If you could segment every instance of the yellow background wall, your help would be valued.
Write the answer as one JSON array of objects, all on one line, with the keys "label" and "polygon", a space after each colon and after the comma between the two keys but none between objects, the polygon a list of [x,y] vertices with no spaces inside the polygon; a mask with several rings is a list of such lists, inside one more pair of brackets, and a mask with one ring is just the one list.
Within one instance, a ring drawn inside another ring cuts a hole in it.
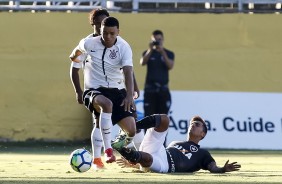
[{"label": "yellow background wall", "polygon": [[[75,94],[69,78],[69,63],[68,56],[81,38],[89,34],[92,30],[88,23],[88,13],[5,13],[1,12],[0,17],[0,82],[1,86],[0,95],[0,140],[24,141],[29,139],[53,141],[58,140],[81,140],[89,138],[92,126],[89,113],[82,105],[78,105],[75,100]],[[162,29],[165,35],[165,46],[175,52],[175,67],[170,74],[170,86],[172,90],[230,91],[275,92],[282,93],[282,80],[281,75],[282,59],[282,19],[281,15],[267,14],[256,14],[252,15],[242,14],[124,14],[113,13],[120,21],[121,35],[131,44],[134,54],[135,74],[141,90],[143,86],[146,71],[145,67],[139,66],[139,59],[142,52],[146,49],[150,39],[151,32],[155,29]]]}]

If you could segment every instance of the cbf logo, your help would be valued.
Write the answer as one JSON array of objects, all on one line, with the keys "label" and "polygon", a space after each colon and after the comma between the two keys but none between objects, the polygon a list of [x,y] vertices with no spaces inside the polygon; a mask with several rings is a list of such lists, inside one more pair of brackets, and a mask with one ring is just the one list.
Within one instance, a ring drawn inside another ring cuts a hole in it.
[{"label": "cbf logo", "polygon": [[113,59],[117,58],[117,52],[119,51],[111,50],[110,49],[110,53],[109,57],[112,59]]}]

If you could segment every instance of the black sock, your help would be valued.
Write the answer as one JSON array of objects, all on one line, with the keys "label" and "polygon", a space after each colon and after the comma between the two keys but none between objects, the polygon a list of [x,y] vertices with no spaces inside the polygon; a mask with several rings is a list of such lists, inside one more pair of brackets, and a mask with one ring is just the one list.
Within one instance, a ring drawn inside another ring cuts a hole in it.
[{"label": "black sock", "polygon": [[138,163],[141,160],[142,156],[140,152],[138,151],[134,151],[133,149],[122,147],[124,148],[122,148],[119,150],[117,150],[125,159],[129,161],[134,163]]},{"label": "black sock", "polygon": [[156,127],[160,124],[161,120],[161,116],[158,114],[153,114],[155,115],[151,115],[144,118],[136,122],[136,128],[139,129],[147,129],[152,127]]}]

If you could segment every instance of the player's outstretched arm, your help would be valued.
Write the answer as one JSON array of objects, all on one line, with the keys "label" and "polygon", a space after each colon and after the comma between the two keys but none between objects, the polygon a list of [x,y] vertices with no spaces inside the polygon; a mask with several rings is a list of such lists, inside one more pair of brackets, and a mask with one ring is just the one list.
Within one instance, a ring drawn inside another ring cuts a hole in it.
[{"label": "player's outstretched arm", "polygon": [[216,164],[216,162],[211,162],[208,166],[208,170],[212,173],[223,173],[227,172],[238,171],[241,167],[241,165],[236,162],[229,163],[229,161],[228,159],[223,167],[218,167]]}]

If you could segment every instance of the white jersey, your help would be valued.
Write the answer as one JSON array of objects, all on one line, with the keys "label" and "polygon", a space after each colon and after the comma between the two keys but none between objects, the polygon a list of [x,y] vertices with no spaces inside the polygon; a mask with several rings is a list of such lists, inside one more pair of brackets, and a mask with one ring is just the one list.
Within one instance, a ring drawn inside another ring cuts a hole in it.
[{"label": "white jersey", "polygon": [[[101,40],[101,36],[96,36],[98,37],[93,37],[82,39],[76,49],[80,50],[84,55],[85,53],[87,58],[84,67],[84,88],[87,89],[93,88],[95,89],[101,87],[113,88],[117,88],[121,89],[125,87],[124,77],[122,67],[127,66],[133,66],[132,52],[131,48],[127,42],[119,36],[118,36],[115,44],[111,48],[107,48],[102,44]],[[80,61],[83,62],[85,58],[81,58]]]}]

